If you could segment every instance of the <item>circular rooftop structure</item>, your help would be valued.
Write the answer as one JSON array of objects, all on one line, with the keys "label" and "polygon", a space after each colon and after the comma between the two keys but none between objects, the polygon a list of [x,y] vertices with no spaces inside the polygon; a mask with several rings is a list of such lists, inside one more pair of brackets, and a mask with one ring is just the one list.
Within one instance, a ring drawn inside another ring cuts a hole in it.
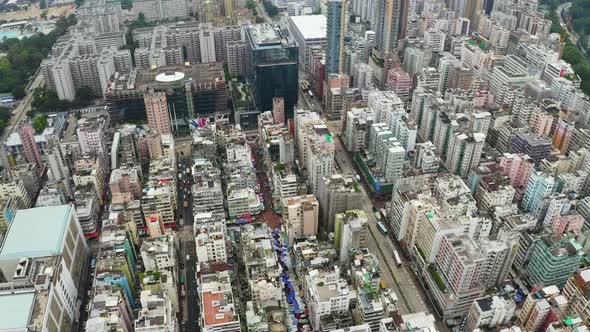
[{"label": "circular rooftop structure", "polygon": [[185,77],[185,73],[174,71],[176,72],[167,72],[169,71],[158,74],[155,79],[159,82],[166,83],[175,82],[181,80]]}]

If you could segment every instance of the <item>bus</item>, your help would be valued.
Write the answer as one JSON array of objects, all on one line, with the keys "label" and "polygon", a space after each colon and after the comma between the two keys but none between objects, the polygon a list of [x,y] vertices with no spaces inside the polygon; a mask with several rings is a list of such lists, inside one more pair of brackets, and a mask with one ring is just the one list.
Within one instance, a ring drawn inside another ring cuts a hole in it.
[{"label": "bus", "polygon": [[377,226],[379,230],[382,234],[386,235],[388,234],[388,230],[387,229],[383,223],[379,221],[378,223],[377,221]]},{"label": "bus", "polygon": [[401,267],[402,266],[402,262],[398,252],[399,251],[395,250],[393,252],[394,259],[397,266],[397,267]]}]

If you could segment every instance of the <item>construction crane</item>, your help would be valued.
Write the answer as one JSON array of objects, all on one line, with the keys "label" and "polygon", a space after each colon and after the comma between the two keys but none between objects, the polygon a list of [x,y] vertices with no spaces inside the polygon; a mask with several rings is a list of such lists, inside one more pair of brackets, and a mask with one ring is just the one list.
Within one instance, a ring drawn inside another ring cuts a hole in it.
[{"label": "construction crane", "polygon": [[559,57],[557,58],[561,59],[562,58],[565,46],[565,42],[567,37],[569,33],[569,28],[571,25],[572,20],[572,16],[570,15],[569,14],[567,21],[567,22],[560,36],[559,45]]}]

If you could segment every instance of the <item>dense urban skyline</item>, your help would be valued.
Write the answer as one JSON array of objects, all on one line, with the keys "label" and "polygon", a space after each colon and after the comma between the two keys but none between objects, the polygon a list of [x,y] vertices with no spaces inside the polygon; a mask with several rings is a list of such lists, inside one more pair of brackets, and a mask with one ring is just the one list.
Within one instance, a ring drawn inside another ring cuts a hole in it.
[{"label": "dense urban skyline", "polygon": [[204,332],[333,331],[377,332],[428,331],[581,332],[590,329],[590,72],[587,19],[590,1],[490,0],[69,0],[61,1],[6,1],[0,5],[0,128],[0,331],[200,331]]}]

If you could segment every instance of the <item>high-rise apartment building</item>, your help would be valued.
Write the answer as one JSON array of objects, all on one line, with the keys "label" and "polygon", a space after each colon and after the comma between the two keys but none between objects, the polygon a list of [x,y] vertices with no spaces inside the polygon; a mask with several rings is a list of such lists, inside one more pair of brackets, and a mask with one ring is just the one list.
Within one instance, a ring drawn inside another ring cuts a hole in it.
[{"label": "high-rise apartment building", "polygon": [[319,203],[314,195],[307,195],[305,196],[299,196],[283,199],[283,213],[289,242],[292,246],[296,239],[306,238],[317,234],[318,229],[319,209]]},{"label": "high-rise apartment building", "polygon": [[[332,143],[327,138],[325,144],[310,144],[308,147],[308,162],[306,167],[308,172],[308,182],[311,188],[311,192],[317,195],[319,192],[320,184],[324,176],[328,176],[333,173],[334,165],[334,146],[328,143]],[[327,147],[325,151],[323,147]]]},{"label": "high-rise apartment building", "polygon": [[356,248],[362,248],[366,246],[368,237],[368,220],[364,210],[349,210],[343,213],[339,213],[335,215],[335,228],[334,245],[340,252],[340,263],[342,264],[348,262],[350,257],[350,250]]},{"label": "high-rise apartment building", "polygon": [[341,59],[341,49],[343,46],[343,38],[346,31],[345,28],[347,6],[347,0],[328,0],[327,5],[327,67],[328,73],[341,73],[341,63],[344,59]]},{"label": "high-rise apartment building", "polygon": [[517,188],[526,187],[527,185],[530,174],[534,171],[534,162],[528,155],[524,154],[514,154],[504,153],[501,159],[500,164],[503,174],[510,178],[510,183],[512,187]]},{"label": "high-rise apartment building", "polygon": [[468,331],[473,331],[477,328],[493,328],[497,326],[501,326],[509,323],[513,316],[517,305],[514,303],[513,299],[506,295],[499,296],[495,295],[482,298],[474,301],[468,314],[465,329]]},{"label": "high-rise apartment building", "polygon": [[580,262],[583,256],[583,250],[581,245],[572,238],[557,236],[553,237],[549,236],[543,236],[541,240],[536,242],[530,255],[528,264],[525,273],[531,284],[537,287],[542,287],[554,285],[561,288],[565,285],[569,277],[578,271]]},{"label": "high-rise apartment building", "polygon": [[446,157],[446,163],[448,168],[453,174],[457,174],[465,177],[471,169],[479,165],[481,156],[485,143],[486,134],[476,133],[470,134],[458,133],[454,133],[451,137]]},{"label": "high-rise apartment building", "polygon": [[321,225],[324,230],[330,232],[334,230],[335,220],[335,215],[339,213],[343,213],[349,210],[361,209],[362,205],[360,197],[363,195],[358,184],[352,176],[344,176],[340,174],[332,174],[323,178],[320,184],[318,198],[320,205],[320,209]]},{"label": "high-rise apartment building", "polygon": [[272,110],[273,120],[275,124],[281,124],[285,123],[284,104],[284,99],[281,97],[275,97],[277,98],[273,98],[273,108]]},{"label": "high-rise apartment building", "polygon": [[398,41],[404,38],[406,30],[408,14],[408,9],[409,5],[408,0],[378,0],[376,15],[376,23],[375,28],[376,32],[375,45],[376,49],[384,56],[389,53],[393,54],[395,49],[398,47]]},{"label": "high-rise apartment building", "polygon": [[77,92],[81,87],[90,88],[95,96],[104,96],[113,75],[117,72],[127,72],[132,65],[130,50],[119,50],[117,45],[108,45],[108,47],[100,48],[96,45],[94,39],[85,34],[74,33],[61,36],[54,45],[54,56],[43,60],[40,69],[48,88],[56,92],[60,100],[74,100]]},{"label": "high-rise apartment building", "polygon": [[386,124],[382,123],[374,123],[371,127],[369,135],[368,148],[368,152],[373,156],[377,171],[378,179],[386,183],[392,183],[401,178],[402,174],[402,170],[406,152],[403,146],[395,137]]},{"label": "high-rise apartment building", "polygon": [[170,117],[167,101],[166,94],[163,92],[152,92],[144,95],[144,100],[147,118],[148,126],[156,131],[161,134],[171,134],[172,132]]},{"label": "high-rise apartment building", "polygon": [[542,199],[550,194],[553,190],[555,185],[555,181],[553,176],[549,174],[541,172],[532,172],[529,177],[529,178],[525,193],[521,202],[521,206],[525,211],[529,211],[536,212],[539,207],[540,203]]},{"label": "high-rise apartment building", "polygon": [[514,135],[511,141],[511,147],[513,153],[520,153],[528,155],[534,162],[539,162],[549,155],[551,150],[551,139],[547,136],[542,136],[535,133],[529,132],[519,132]]},{"label": "high-rise apartment building", "polygon": [[412,79],[410,75],[404,71],[401,67],[389,69],[388,73],[386,85],[388,89],[392,91],[403,101],[405,106],[407,107],[408,102],[410,99],[410,92],[412,88]]},{"label": "high-rise apartment building", "polygon": [[187,17],[189,16],[189,2],[186,0],[139,0],[134,2],[132,11],[136,17],[141,13],[142,13],[147,21],[159,21],[165,19],[169,19]]},{"label": "high-rise apartment building", "polygon": [[107,134],[109,125],[107,116],[101,115],[100,116],[84,118],[78,120],[76,131],[81,152],[84,154],[89,153],[107,153]]},{"label": "high-rise apartment building", "polygon": [[577,272],[573,275],[569,277],[563,289],[562,294],[568,301],[568,307],[570,314],[575,314],[581,317],[586,317],[586,321],[587,323],[590,316],[590,297],[589,293],[590,289],[590,269],[586,268]]},{"label": "high-rise apartment building", "polygon": [[210,220],[206,223],[195,223],[194,228],[196,247],[197,263],[209,262],[226,262],[227,260],[226,240],[225,233],[225,221],[221,218],[216,221]]},{"label": "high-rise apartment building", "polygon": [[340,271],[338,267],[334,267],[334,270],[326,271],[311,270],[304,278],[305,297],[310,309],[309,312],[310,322],[314,330],[320,331],[320,320],[322,316],[333,314],[343,314],[348,312],[351,299],[350,290],[345,280],[340,278]]},{"label": "high-rise apartment building", "polygon": [[40,153],[39,148],[35,140],[35,132],[30,121],[28,121],[19,125],[17,130],[28,162],[36,164],[40,173],[43,169],[43,164]]},{"label": "high-rise apartment building", "polygon": [[241,41],[231,41],[227,43],[227,62],[229,73],[233,76],[238,77],[242,77],[248,74],[249,67],[249,63],[247,59],[247,48],[245,42]]},{"label": "high-rise apartment building", "polygon": [[553,137],[553,147],[557,149],[562,153],[565,154],[567,150],[575,130],[574,122],[569,122],[559,118]]}]

